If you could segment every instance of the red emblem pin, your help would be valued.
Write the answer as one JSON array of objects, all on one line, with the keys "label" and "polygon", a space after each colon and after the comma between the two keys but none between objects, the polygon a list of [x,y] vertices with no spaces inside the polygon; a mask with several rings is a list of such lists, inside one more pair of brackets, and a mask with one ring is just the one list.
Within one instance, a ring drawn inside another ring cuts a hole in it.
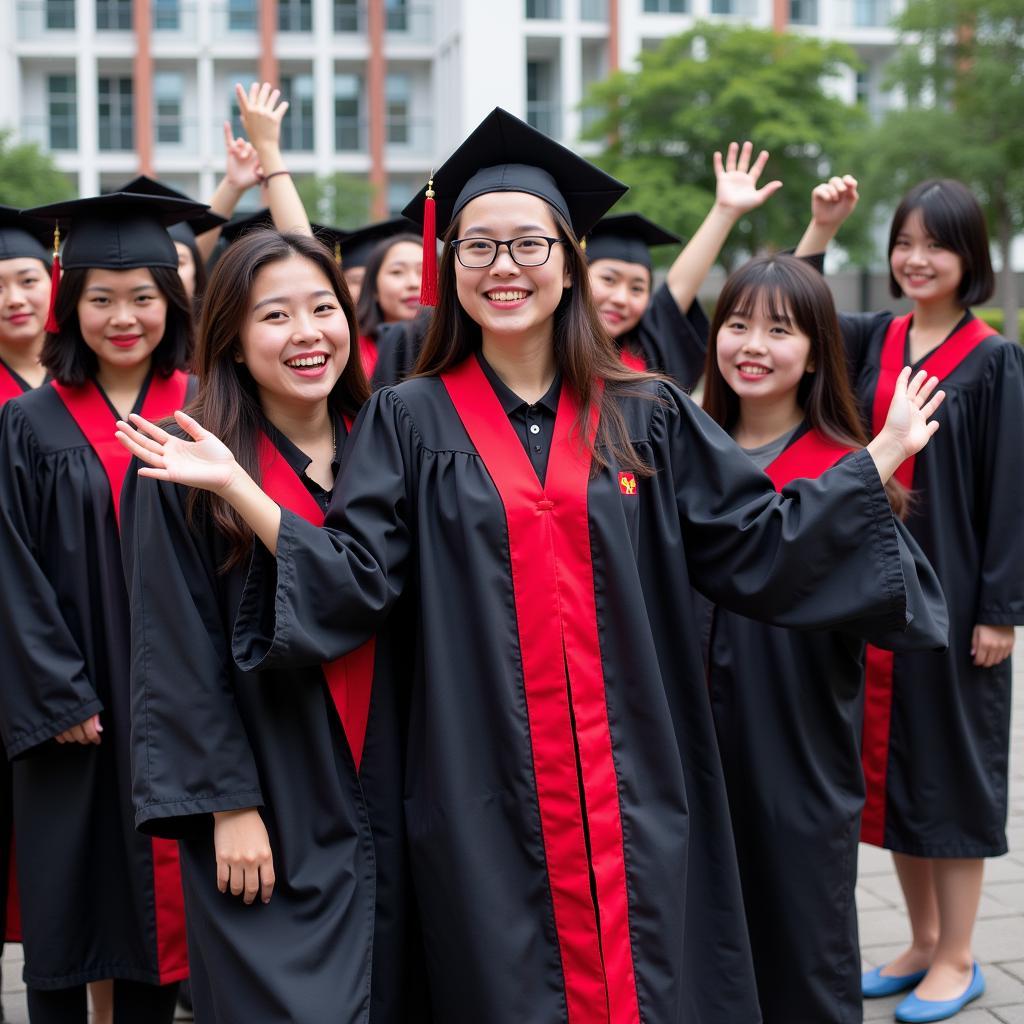
[{"label": "red emblem pin", "polygon": [[633,473],[621,472],[618,478],[621,493],[629,495],[636,495],[636,481]]}]

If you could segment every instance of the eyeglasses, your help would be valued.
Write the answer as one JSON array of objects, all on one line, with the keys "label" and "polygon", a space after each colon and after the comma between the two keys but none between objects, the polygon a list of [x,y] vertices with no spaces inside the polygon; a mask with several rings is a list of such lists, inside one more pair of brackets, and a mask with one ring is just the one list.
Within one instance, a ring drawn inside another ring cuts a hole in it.
[{"label": "eyeglasses", "polygon": [[460,263],[468,269],[481,269],[491,266],[496,259],[501,246],[506,246],[513,261],[519,266],[530,267],[541,266],[549,260],[552,245],[561,243],[561,239],[542,236],[522,236],[509,240],[499,240],[482,237],[456,239],[451,242]]}]

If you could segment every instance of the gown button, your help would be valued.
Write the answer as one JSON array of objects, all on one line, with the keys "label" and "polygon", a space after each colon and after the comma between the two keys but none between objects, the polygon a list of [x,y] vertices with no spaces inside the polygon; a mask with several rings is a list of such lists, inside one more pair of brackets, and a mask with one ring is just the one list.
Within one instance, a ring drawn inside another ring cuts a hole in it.
[{"label": "gown button", "polygon": [[551,511],[554,507],[554,502],[549,499],[542,499],[537,501],[536,508],[539,511]]}]

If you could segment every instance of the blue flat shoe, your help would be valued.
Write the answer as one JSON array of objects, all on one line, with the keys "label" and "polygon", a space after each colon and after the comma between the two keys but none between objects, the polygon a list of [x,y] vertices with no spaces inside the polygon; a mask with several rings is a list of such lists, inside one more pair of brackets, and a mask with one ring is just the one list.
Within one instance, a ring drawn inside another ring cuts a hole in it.
[{"label": "blue flat shoe", "polygon": [[956,999],[938,1001],[921,999],[911,992],[895,1009],[895,1020],[911,1024],[922,1024],[945,1020],[954,1016],[969,1003],[983,994],[985,990],[985,979],[976,961],[973,966],[971,979],[964,993]]},{"label": "blue flat shoe", "polygon": [[926,974],[924,970],[901,976],[885,976],[880,973],[884,966],[862,973],[862,995],[866,998],[875,998],[884,997],[899,993],[916,986]]}]

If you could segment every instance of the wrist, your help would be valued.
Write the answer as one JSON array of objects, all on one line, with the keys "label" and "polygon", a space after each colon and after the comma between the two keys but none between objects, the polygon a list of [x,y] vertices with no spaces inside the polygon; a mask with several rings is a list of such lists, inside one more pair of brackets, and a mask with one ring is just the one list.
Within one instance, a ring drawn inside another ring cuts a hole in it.
[{"label": "wrist", "polygon": [[287,169],[279,146],[276,142],[272,144],[264,144],[255,146],[261,169],[264,175]]},{"label": "wrist", "polygon": [[227,480],[222,486],[214,489],[214,493],[220,498],[237,509],[238,505],[244,500],[247,485],[252,483],[251,479],[238,463],[234,462],[231,467]]},{"label": "wrist", "polygon": [[709,217],[729,226],[731,228],[743,215],[745,211],[727,205],[717,200],[716,201],[709,215]]},{"label": "wrist", "polygon": [[903,444],[884,429],[869,442],[867,449],[871,455],[877,467],[883,483],[887,482],[903,462],[912,454],[906,451]]}]

